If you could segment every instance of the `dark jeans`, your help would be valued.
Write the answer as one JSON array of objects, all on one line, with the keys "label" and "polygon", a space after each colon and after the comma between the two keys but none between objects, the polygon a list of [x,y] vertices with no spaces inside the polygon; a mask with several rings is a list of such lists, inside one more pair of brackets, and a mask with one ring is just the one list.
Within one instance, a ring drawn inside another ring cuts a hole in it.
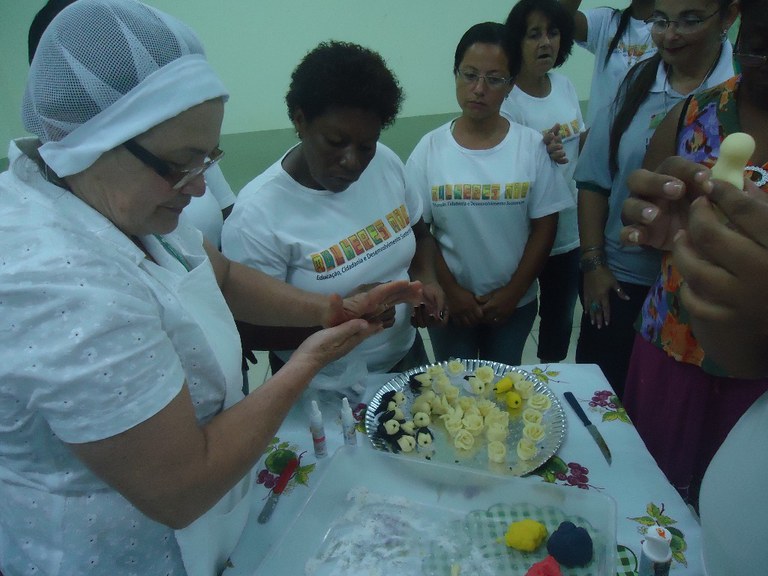
[{"label": "dark jeans", "polygon": [[525,342],[529,335],[536,316],[537,301],[535,300],[518,308],[504,324],[494,326],[485,324],[472,327],[458,326],[450,322],[444,327],[431,327],[429,333],[437,363],[451,358],[478,359],[497,362],[514,366],[520,365]]},{"label": "dark jeans", "polygon": [[540,294],[539,303],[539,316],[540,320],[537,356],[542,363],[560,362],[567,356],[571,338],[575,305],[579,290],[579,248],[568,252],[549,257],[544,268],[538,278]]},{"label": "dark jeans", "polygon": [[650,287],[622,282],[620,284],[626,294],[631,298],[627,301],[618,298],[613,290],[610,294],[610,324],[599,329],[591,324],[589,316],[589,303],[584,302],[583,293],[583,281],[580,277],[579,286],[579,296],[584,310],[576,352],[576,363],[596,363],[601,369],[619,398],[623,399],[625,383],[635,335],[634,325]]}]

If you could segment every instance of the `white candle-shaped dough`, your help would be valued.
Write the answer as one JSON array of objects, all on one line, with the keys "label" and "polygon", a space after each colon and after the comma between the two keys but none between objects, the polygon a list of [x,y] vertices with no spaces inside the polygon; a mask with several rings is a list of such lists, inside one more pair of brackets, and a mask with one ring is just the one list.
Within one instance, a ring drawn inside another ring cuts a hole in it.
[{"label": "white candle-shaped dough", "polygon": [[753,138],[749,134],[737,132],[729,135],[723,140],[720,146],[720,152],[719,157],[711,171],[713,177],[728,182],[740,189],[744,188],[744,168],[748,163],[755,149],[755,143]]}]

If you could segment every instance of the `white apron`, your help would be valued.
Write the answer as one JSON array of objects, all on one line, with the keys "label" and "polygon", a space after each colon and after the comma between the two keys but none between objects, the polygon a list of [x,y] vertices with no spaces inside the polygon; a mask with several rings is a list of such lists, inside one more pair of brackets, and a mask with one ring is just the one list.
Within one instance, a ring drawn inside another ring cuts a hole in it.
[{"label": "white apron", "polygon": [[[225,410],[242,399],[242,360],[240,339],[230,311],[222,297],[213,297],[212,290],[219,290],[212,268],[205,258],[191,259],[187,262],[194,268],[184,275],[176,287],[178,299],[187,312],[201,327],[210,346],[226,377]],[[186,528],[174,532],[188,576],[212,576],[221,574],[231,553],[238,542],[248,517],[251,506],[248,496],[254,483],[253,469],[206,513]],[[160,265],[167,268],[179,265],[177,254],[172,255],[164,249],[154,237],[144,238],[145,246]]]}]

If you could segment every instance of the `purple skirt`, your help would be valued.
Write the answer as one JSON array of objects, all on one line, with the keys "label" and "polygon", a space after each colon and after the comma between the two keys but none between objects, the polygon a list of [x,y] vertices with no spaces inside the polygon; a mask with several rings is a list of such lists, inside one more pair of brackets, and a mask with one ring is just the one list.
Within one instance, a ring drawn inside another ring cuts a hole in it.
[{"label": "purple skirt", "polygon": [[665,352],[637,335],[635,340],[627,377],[624,402],[627,412],[650,452],[671,483],[686,499],[692,486],[696,492],[710,461],[732,428],[743,414],[768,388],[768,380],[750,380],[713,376],[706,373],[698,366],[677,361]]}]

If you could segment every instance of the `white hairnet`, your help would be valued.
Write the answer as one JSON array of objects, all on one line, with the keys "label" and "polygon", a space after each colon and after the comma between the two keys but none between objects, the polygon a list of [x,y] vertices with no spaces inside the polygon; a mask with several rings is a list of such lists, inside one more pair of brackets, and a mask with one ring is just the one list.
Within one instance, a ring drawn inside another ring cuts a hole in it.
[{"label": "white hairnet", "polygon": [[191,29],[171,16],[133,0],[78,0],[60,13],[51,23],[43,35],[31,66],[23,102],[22,116],[25,128],[44,142],[39,151],[47,165],[62,178],[88,168],[105,152],[196,105],[217,97],[227,97],[226,89],[205,58],[203,47]]}]

